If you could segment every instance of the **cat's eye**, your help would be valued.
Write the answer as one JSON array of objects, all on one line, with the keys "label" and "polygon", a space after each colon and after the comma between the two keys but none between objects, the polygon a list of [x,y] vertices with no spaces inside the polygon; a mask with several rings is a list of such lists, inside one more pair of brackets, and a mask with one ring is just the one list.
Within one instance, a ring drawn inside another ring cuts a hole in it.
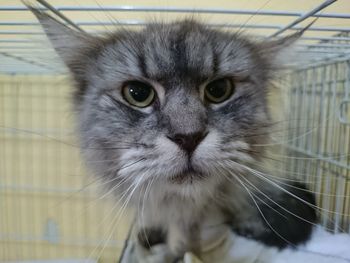
[{"label": "cat's eye", "polygon": [[149,106],[154,100],[155,96],[155,92],[152,86],[146,83],[145,83],[138,81],[129,81],[124,85],[122,90],[122,94],[125,100],[130,104],[137,107],[143,108]]},{"label": "cat's eye", "polygon": [[204,89],[204,96],[206,100],[212,103],[220,103],[226,100],[231,96],[233,92],[234,86],[232,82],[229,78],[221,78],[208,83]]}]

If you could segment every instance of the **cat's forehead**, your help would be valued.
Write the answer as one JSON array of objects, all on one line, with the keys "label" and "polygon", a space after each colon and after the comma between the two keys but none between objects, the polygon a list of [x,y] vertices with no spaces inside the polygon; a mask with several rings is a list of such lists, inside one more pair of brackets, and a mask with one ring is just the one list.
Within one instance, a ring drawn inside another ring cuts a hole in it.
[{"label": "cat's forehead", "polygon": [[247,74],[254,64],[249,43],[245,40],[233,34],[226,34],[210,29],[203,25],[192,21],[186,20],[178,23],[168,24],[153,24],[138,32],[128,33],[118,40],[114,41],[105,48],[102,63],[109,71],[115,69],[115,74],[122,73],[126,76],[144,77],[152,79],[175,80],[190,80],[199,82],[216,75],[241,74]]},{"label": "cat's forehead", "polygon": [[162,70],[165,74],[187,75],[186,74],[193,76],[200,75],[209,75],[216,71],[216,63],[218,54],[216,53],[215,48],[211,40],[212,34],[201,26],[197,24],[186,21],[185,22],[168,25],[153,25],[146,29],[142,34],[145,41],[145,49],[144,58],[150,74],[153,75],[159,74]]}]

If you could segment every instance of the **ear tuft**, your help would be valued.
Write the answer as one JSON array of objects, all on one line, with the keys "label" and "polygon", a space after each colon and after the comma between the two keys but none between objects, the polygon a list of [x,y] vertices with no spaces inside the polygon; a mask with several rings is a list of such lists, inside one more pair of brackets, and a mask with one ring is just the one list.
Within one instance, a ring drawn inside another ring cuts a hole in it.
[{"label": "ear tuft", "polygon": [[33,14],[37,17],[54,48],[58,54],[67,66],[71,68],[74,67],[73,63],[86,49],[91,47],[91,46],[95,45],[97,38],[90,35],[86,33],[75,30],[72,29],[48,14],[26,3],[24,3]]},{"label": "ear tuft", "polygon": [[303,29],[293,34],[277,39],[271,40],[267,40],[259,44],[258,46],[262,56],[269,60],[272,64],[279,65],[284,63],[289,60],[295,60],[295,52],[294,48],[296,43],[304,33],[308,29],[314,24],[317,19],[315,19]]}]

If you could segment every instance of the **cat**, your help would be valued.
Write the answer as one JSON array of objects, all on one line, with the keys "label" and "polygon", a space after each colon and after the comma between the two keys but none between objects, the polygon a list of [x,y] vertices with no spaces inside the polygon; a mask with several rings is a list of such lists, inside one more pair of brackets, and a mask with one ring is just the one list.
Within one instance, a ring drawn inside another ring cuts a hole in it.
[{"label": "cat", "polygon": [[167,23],[151,23],[139,30],[120,29],[102,36],[95,36],[72,29],[42,11],[29,7],[38,18],[53,46],[70,71],[75,84],[74,103],[82,152],[88,167],[108,184],[108,190],[122,203],[134,208],[136,212],[139,242],[148,248],[158,243],[165,243],[174,257],[179,259],[188,250],[200,255],[205,242],[221,235],[221,231],[207,232],[209,225],[221,225],[224,231],[228,230],[279,248],[303,243],[310,237],[312,226],[317,220],[314,197],[301,183],[283,187],[266,177],[259,164],[263,163],[272,121],[268,109],[267,100],[269,84],[280,64],[280,59],[300,36],[301,32],[276,40],[256,40],[240,32],[234,33],[217,30],[191,19]]}]

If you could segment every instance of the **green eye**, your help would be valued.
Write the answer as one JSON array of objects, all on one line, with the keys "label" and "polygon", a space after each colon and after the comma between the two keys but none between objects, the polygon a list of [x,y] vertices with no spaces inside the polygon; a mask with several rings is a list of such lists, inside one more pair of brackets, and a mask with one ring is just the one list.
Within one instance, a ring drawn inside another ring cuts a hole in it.
[{"label": "green eye", "polygon": [[153,101],[155,97],[155,92],[153,88],[153,87],[148,84],[142,82],[136,81],[130,81],[125,84],[122,90],[122,94],[125,100],[130,104],[137,107],[143,108],[149,106]]},{"label": "green eye", "polygon": [[232,95],[234,87],[232,82],[230,79],[226,78],[221,78],[223,79],[218,79],[213,81],[208,84],[207,85],[204,90],[204,95],[206,100],[212,103],[220,103],[226,100]]}]

